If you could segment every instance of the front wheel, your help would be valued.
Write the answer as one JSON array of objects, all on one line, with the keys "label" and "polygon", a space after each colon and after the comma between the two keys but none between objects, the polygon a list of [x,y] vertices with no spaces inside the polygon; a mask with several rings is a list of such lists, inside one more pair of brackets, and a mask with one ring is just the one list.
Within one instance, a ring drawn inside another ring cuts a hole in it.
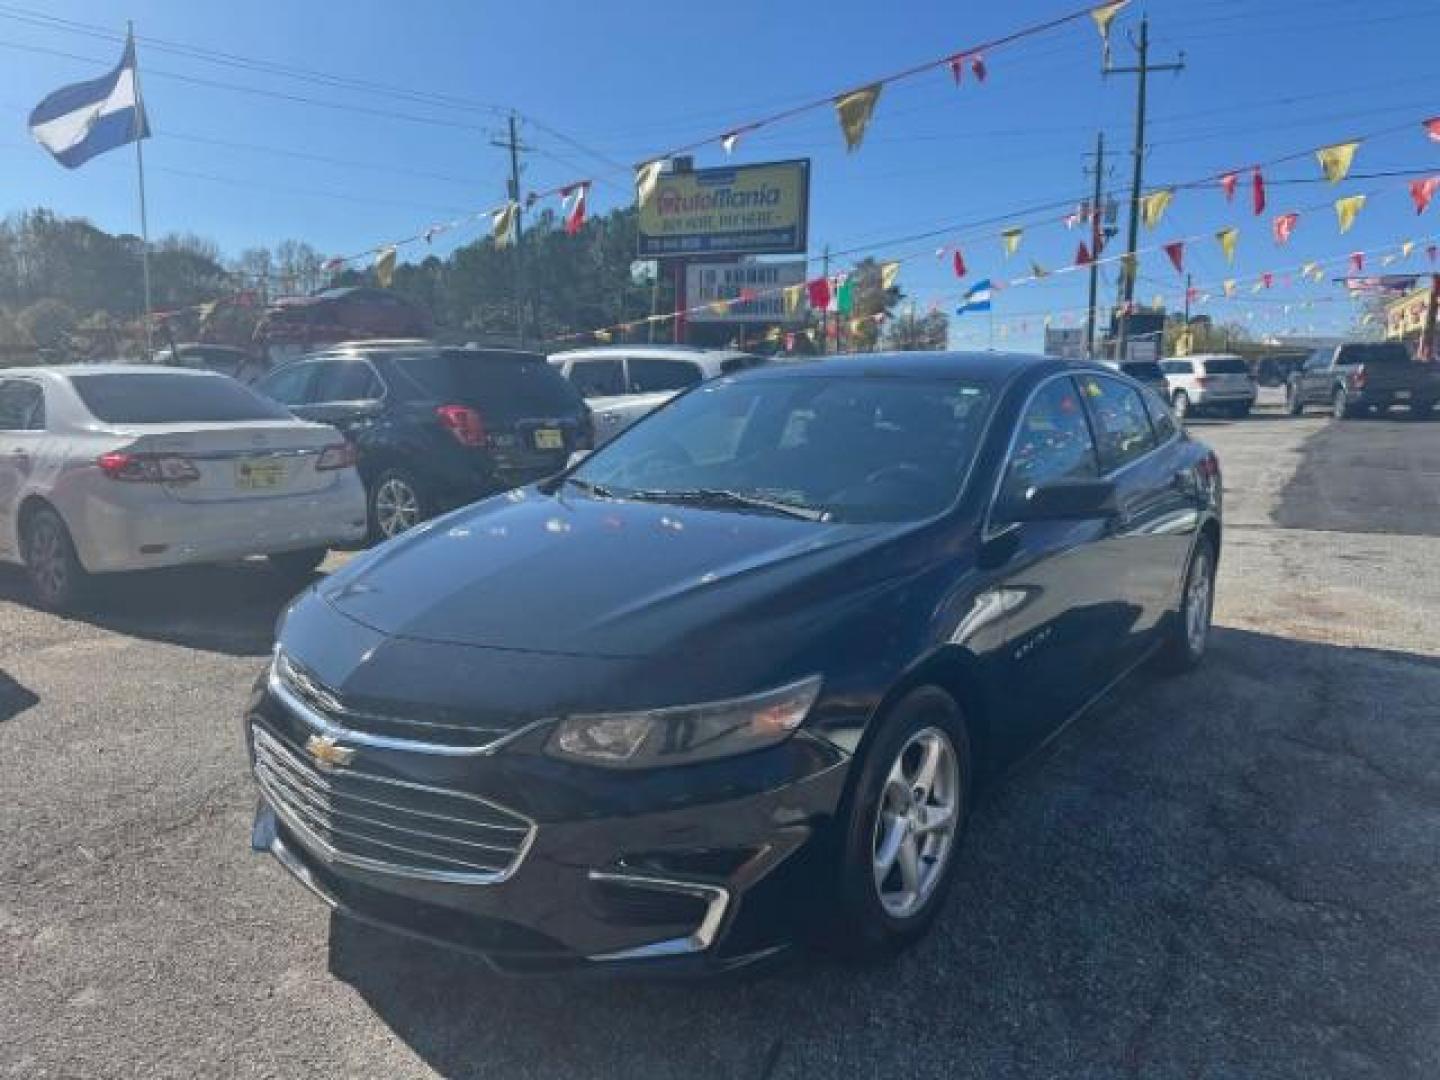
[{"label": "front wheel", "polygon": [[370,537],[372,541],[388,540],[412,528],[431,515],[432,508],[423,487],[411,473],[402,469],[388,469],[376,477],[368,492],[368,512]]},{"label": "front wheel", "polygon": [[849,804],[840,872],[840,909],[834,937],[835,946],[856,956],[874,955],[908,944],[923,934],[935,918],[955,877],[956,852],[967,820],[972,771],[968,736],[962,712],[952,697],[938,687],[926,686],[909,692],[878,722],[884,725],[867,754]]},{"label": "front wheel", "polygon": [[1354,416],[1350,406],[1347,390],[1340,388],[1335,391],[1333,399],[1333,415],[1335,419],[1346,419]]},{"label": "front wheel", "polygon": [[59,514],[49,507],[42,507],[29,514],[23,523],[21,539],[23,559],[33,592],[40,606],[56,612],[71,610],[80,604],[90,584],[90,576],[80,563],[69,531]]},{"label": "front wheel", "polygon": [[1171,674],[1180,674],[1198,667],[1208,646],[1212,618],[1217,556],[1216,544],[1207,536],[1200,540],[1191,558],[1177,615],[1158,659],[1161,669]]},{"label": "front wheel", "polygon": [[1286,413],[1291,416],[1299,416],[1303,414],[1304,408],[1303,400],[1298,387],[1293,382],[1286,386]]}]

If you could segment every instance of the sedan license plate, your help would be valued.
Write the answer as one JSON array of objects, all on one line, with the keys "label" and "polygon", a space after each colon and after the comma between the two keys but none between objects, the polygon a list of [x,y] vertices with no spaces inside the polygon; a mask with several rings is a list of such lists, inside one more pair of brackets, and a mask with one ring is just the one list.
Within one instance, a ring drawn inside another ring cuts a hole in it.
[{"label": "sedan license plate", "polygon": [[549,428],[543,428],[535,430],[534,439],[536,448],[540,450],[562,450],[564,446],[563,434],[559,429]]},{"label": "sedan license plate", "polygon": [[1395,399],[1401,401],[1408,401],[1411,397],[1411,392],[1408,390],[1400,390],[1395,392]]},{"label": "sedan license plate", "polygon": [[242,459],[235,464],[235,479],[237,490],[263,490],[279,488],[283,485],[286,470],[284,461],[269,459]]}]

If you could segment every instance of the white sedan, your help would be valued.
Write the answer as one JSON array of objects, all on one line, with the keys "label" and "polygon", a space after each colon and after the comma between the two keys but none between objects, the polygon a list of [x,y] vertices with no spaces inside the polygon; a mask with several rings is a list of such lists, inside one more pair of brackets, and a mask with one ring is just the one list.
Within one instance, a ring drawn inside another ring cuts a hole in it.
[{"label": "white sedan", "polygon": [[38,600],[49,608],[75,605],[92,574],[267,555],[280,572],[299,577],[314,571],[330,546],[359,543],[365,535],[365,495],[355,465],[355,450],[332,427],[301,421],[226,375],[151,366],[94,365],[0,369],[0,560],[21,563],[28,571]]}]

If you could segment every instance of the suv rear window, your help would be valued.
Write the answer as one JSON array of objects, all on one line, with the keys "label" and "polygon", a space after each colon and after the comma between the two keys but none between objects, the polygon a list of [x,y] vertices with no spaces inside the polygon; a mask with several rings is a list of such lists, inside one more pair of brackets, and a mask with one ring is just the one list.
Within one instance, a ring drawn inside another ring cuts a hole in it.
[{"label": "suv rear window", "polygon": [[1120,364],[1119,369],[1123,374],[1140,381],[1162,381],[1163,373],[1159,364],[1155,362],[1135,362],[1127,361]]},{"label": "suv rear window", "polygon": [[1345,345],[1341,346],[1336,362],[1343,365],[1362,364],[1407,364],[1411,362],[1409,350],[1403,343],[1375,343]]},{"label": "suv rear window", "polygon": [[1204,364],[1207,374],[1249,374],[1249,368],[1245,361],[1238,357],[1227,357],[1207,360]]},{"label": "suv rear window", "polygon": [[1171,375],[1189,375],[1193,373],[1193,366],[1189,361],[1181,360],[1165,361],[1160,365],[1163,373]]},{"label": "suv rear window", "polygon": [[277,404],[262,397],[229,377],[217,375],[191,375],[156,373],[108,373],[70,376],[70,381],[89,412],[98,420],[111,423],[136,424],[196,423],[290,419],[290,414]]},{"label": "suv rear window", "polygon": [[575,414],[583,408],[580,397],[570,383],[538,354],[452,350],[440,352],[388,356],[381,361],[393,387],[408,398],[452,402],[480,407],[489,418],[506,419],[534,418]]}]

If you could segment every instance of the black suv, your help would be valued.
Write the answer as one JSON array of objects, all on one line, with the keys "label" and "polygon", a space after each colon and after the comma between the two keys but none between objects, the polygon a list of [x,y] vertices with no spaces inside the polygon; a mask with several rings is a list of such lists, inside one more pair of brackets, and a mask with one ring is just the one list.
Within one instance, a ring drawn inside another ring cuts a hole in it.
[{"label": "black suv", "polygon": [[366,488],[371,539],[388,539],[442,510],[545,477],[564,468],[573,452],[592,447],[593,429],[589,411],[575,389],[538,354],[520,351],[440,347],[423,343],[385,344],[357,343],[307,357],[272,371],[254,387],[302,418],[337,426],[359,450],[359,469]]}]

